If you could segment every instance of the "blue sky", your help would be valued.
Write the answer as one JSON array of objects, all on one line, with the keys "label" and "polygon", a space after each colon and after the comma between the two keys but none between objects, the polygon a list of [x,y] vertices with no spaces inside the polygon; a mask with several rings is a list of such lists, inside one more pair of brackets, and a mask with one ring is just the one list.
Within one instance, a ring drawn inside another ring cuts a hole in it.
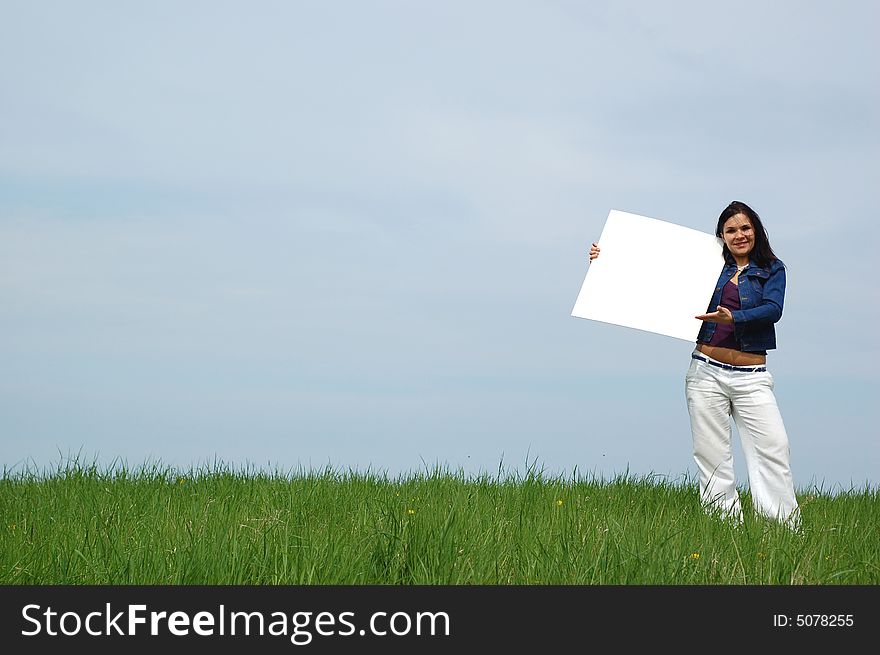
[{"label": "blue sky", "polygon": [[[586,253],[612,207],[710,231],[729,200],[744,200],[759,212],[790,275],[785,311],[769,361],[791,442],[795,485],[840,488],[880,483],[874,408],[879,391],[875,271],[879,66],[874,30],[880,16],[876,3],[750,2],[722,5],[694,2],[376,2],[3,2],[0,51],[0,462],[8,469],[49,467],[70,454],[133,465],[156,460],[181,468],[212,461],[269,468],[331,467],[407,472],[438,464],[471,472],[522,469],[534,459],[546,472],[683,476],[694,471],[683,388],[691,347],[684,341],[574,318],[569,314],[586,271]],[[686,272],[657,252],[657,274],[644,293],[667,293]]]}]

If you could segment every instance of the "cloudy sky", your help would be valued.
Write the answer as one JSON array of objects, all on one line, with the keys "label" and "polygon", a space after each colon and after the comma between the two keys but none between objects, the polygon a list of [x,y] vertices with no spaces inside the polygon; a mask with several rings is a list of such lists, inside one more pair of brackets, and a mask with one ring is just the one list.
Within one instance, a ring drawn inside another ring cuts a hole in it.
[{"label": "cloudy sky", "polygon": [[[880,452],[874,410],[880,391],[876,274],[880,52],[875,40],[880,11],[875,2],[582,2],[566,1],[14,2],[0,0],[0,462],[7,470],[48,469],[67,456],[134,466],[155,461],[184,468],[218,460],[237,467],[374,469],[396,474],[442,466],[471,473],[539,467],[549,473],[694,475],[683,381],[692,347],[685,341],[570,317],[587,265],[587,252],[611,208],[651,216],[709,232],[730,200],[744,200],[758,211],[789,274],[785,311],[769,361],[790,439],[796,486],[845,489],[880,483]],[[645,294],[668,293],[687,272],[659,251]]]}]

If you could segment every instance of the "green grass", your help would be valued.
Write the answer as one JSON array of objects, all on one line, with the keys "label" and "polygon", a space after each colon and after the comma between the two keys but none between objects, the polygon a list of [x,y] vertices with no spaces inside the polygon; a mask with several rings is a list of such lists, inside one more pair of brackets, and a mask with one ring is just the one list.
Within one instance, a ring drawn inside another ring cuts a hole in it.
[{"label": "green grass", "polygon": [[232,470],[221,466],[185,473],[158,467],[129,471],[71,464],[47,475],[5,473],[0,480],[0,584],[685,584],[878,584],[880,573],[880,491],[869,488],[833,494],[817,491],[799,493],[804,528],[798,533],[750,514],[741,526],[713,518],[700,510],[694,483],[625,476],[610,480],[550,477],[531,471],[523,476],[468,476],[442,470],[393,478],[380,474],[328,471],[287,475]]}]

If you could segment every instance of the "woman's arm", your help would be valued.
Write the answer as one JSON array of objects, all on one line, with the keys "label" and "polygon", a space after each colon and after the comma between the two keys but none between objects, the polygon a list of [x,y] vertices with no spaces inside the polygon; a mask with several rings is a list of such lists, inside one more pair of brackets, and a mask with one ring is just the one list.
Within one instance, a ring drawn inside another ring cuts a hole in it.
[{"label": "woman's arm", "polygon": [[769,278],[764,282],[762,300],[758,305],[752,308],[731,311],[734,324],[745,325],[751,323],[774,323],[780,320],[782,315],[786,281],[785,267],[780,262],[778,266],[772,266]]}]

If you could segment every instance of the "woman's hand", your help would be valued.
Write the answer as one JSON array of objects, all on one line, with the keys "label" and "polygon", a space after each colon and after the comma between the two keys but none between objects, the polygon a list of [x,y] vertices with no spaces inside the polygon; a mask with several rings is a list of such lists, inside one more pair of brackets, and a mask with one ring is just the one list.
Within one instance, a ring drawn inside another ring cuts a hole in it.
[{"label": "woman's hand", "polygon": [[733,324],[733,316],[729,309],[720,305],[719,305],[716,312],[696,316],[695,318],[701,320],[714,323],[725,324]]},{"label": "woman's hand", "polygon": [[593,242],[591,248],[589,252],[589,259],[591,262],[599,256],[600,249],[597,244],[598,243]]}]

